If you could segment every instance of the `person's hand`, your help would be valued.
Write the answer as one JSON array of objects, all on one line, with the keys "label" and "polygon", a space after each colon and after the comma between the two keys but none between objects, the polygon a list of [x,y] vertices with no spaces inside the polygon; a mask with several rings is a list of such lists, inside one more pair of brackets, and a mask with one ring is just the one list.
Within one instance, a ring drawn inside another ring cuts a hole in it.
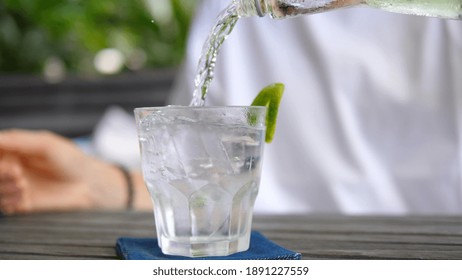
[{"label": "person's hand", "polygon": [[37,132],[21,130],[0,131],[0,212],[5,214],[24,213],[43,211],[61,211],[96,208],[115,209],[121,209],[125,207],[127,196],[126,183],[122,173],[117,167],[90,156],[81,151],[72,141],[52,133],[43,131]]}]

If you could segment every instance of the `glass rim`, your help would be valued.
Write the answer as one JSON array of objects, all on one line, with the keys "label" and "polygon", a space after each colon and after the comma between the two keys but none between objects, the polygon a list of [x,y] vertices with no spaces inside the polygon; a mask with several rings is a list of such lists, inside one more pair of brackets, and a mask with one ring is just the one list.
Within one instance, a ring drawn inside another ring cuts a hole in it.
[{"label": "glass rim", "polygon": [[187,110],[213,110],[234,109],[242,109],[240,110],[252,108],[259,109],[267,109],[267,107],[265,106],[251,106],[253,105],[245,106],[234,105],[212,106],[194,106],[172,105],[167,105],[165,106],[141,107],[134,108],[134,111],[148,111],[172,109]]}]

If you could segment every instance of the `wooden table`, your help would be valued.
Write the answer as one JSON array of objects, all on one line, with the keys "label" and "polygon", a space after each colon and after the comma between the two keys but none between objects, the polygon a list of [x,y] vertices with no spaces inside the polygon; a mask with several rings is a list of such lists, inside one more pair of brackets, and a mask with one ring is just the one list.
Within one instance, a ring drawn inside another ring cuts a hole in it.
[{"label": "wooden table", "polygon": [[[253,228],[261,232],[271,240],[289,249],[302,253],[303,259],[462,259],[462,217],[362,217],[340,216],[258,216],[254,218]],[[117,238],[121,236],[142,237],[154,237],[153,213],[127,212],[76,212],[74,213],[59,213],[39,214],[11,217],[0,217],[0,259],[117,259],[114,247]]]}]

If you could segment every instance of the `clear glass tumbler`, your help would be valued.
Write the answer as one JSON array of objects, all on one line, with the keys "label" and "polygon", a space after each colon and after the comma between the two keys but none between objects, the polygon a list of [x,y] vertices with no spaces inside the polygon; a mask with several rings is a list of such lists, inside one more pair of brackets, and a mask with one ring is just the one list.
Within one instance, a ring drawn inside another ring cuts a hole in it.
[{"label": "clear glass tumbler", "polygon": [[143,177],[152,198],[158,242],[163,254],[178,255],[191,257],[210,256],[223,256],[247,250],[249,246],[253,208],[259,187],[265,132],[266,107],[196,107],[168,106],[166,107],[136,108],[135,112],[141,153]]}]

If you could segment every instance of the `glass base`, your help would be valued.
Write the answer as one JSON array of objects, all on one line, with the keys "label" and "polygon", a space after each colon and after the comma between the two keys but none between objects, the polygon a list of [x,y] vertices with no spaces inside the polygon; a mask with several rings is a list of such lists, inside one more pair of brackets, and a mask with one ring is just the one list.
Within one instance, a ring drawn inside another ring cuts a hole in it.
[{"label": "glass base", "polygon": [[230,240],[225,240],[225,239],[202,242],[199,240],[187,237],[186,238],[168,239],[164,236],[159,237],[158,241],[163,253],[167,255],[178,255],[180,256],[193,257],[227,256],[236,253],[248,250],[250,241],[250,233],[237,238],[234,238]]}]

